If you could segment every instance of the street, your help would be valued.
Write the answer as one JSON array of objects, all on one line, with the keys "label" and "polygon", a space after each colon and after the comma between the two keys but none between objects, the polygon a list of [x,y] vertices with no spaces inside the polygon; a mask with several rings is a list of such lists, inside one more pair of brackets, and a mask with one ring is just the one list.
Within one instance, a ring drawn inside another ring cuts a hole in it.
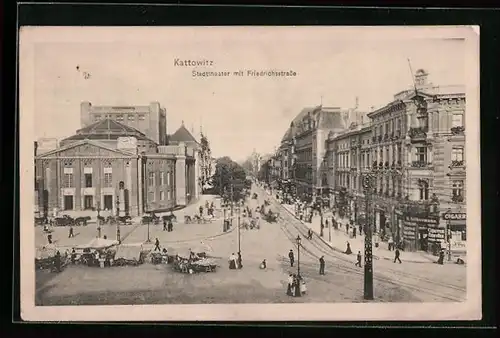
[{"label": "street", "polygon": [[[147,263],[137,267],[114,267],[102,269],[76,266],[70,266],[58,274],[51,274],[41,271],[37,272],[37,305],[87,304],[148,304],[191,303],[270,303],[297,302],[363,302],[363,269],[354,266],[355,257],[333,251],[317,236],[310,240],[305,239],[306,228],[260,188],[254,186],[253,191],[258,194],[258,200],[249,200],[249,205],[254,209],[268,198],[274,211],[280,211],[280,222],[272,224],[261,220],[259,230],[241,230],[241,245],[243,268],[239,270],[229,270],[227,260],[230,254],[238,251],[235,226],[223,234],[221,220],[208,224],[175,224],[173,233],[162,231],[162,225],[150,226],[150,238],[160,238],[161,244],[167,247],[196,245],[202,243],[211,248],[210,255],[218,259],[219,267],[216,273],[187,275],[174,272],[169,265],[152,265]],[[374,277],[375,302],[388,302],[458,301],[465,297],[465,269],[458,266],[438,266],[434,264],[394,264],[389,261],[374,261]],[[296,298],[285,295],[287,274],[297,272],[298,254],[295,239],[299,233],[302,239],[300,254],[300,272],[307,284],[308,292],[302,297]],[[132,243],[146,239],[147,225],[121,227],[126,242]],[[325,256],[326,266],[325,275],[320,277],[318,258]],[[296,261],[294,267],[290,267],[287,254],[291,248],[294,252]],[[89,226],[76,229],[75,233],[95,233],[96,229]],[[267,267],[264,271],[258,268],[264,258],[267,262]],[[61,241],[78,239],[69,239],[61,237]],[[110,234],[115,230],[109,227]]]}]

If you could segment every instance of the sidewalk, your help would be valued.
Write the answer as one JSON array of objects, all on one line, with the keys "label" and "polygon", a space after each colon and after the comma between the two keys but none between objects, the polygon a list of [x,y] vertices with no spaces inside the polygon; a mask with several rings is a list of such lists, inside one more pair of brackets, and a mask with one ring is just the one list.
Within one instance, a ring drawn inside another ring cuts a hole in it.
[{"label": "sidewalk", "polygon": [[[349,241],[354,257],[358,251],[364,252],[364,236],[357,234],[356,238],[351,238],[345,231],[345,227],[340,228],[337,230],[331,228],[331,238],[329,238],[329,230],[326,226],[323,231],[323,237],[320,236],[321,228],[321,216],[314,216],[311,223],[300,221],[309,228],[326,244],[336,251],[343,252],[347,249],[347,243]],[[428,253],[418,252],[408,252],[400,251],[400,257],[404,262],[421,263],[434,263],[438,258]],[[375,259],[394,260],[394,251],[389,251],[386,242],[380,242],[378,247],[373,246],[373,255]],[[282,204],[283,207],[295,217],[295,209],[294,205],[290,205]],[[328,216],[329,226],[331,226],[331,217]],[[341,223],[345,226],[345,220]],[[356,225],[358,232],[360,228]],[[340,221],[337,217],[336,221]]]}]

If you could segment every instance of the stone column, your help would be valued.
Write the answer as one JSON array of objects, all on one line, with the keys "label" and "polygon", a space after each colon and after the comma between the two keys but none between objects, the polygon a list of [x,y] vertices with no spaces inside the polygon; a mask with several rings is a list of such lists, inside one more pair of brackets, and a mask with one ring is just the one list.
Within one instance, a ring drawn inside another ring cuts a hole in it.
[{"label": "stone column", "polygon": [[175,171],[176,193],[176,205],[182,206],[186,205],[186,155],[177,155],[176,158]]},{"label": "stone column", "polygon": [[138,181],[137,188],[138,186],[137,193],[138,197],[137,202],[138,200],[138,204],[137,209],[138,207],[137,215],[142,215],[143,213],[143,190],[144,192],[143,183],[143,168],[142,159],[139,157],[137,160],[137,173]]}]

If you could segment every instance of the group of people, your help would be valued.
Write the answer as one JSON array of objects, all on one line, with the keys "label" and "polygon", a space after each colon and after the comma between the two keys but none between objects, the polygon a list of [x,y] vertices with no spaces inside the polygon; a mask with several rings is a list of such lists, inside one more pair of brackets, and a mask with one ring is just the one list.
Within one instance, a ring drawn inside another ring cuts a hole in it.
[{"label": "group of people", "polygon": [[163,223],[163,231],[172,232],[173,230],[173,224],[171,219],[168,220],[168,223],[164,218]]},{"label": "group of people", "polygon": [[[210,204],[207,200],[205,204],[205,208],[207,211],[207,216],[210,216],[215,217],[214,213],[215,207],[213,200]],[[204,209],[203,206],[200,206],[199,209],[199,216],[202,217],[203,217],[203,213]]]},{"label": "group of people", "polygon": [[231,254],[228,261],[229,265],[229,269],[240,269],[244,266],[242,266],[242,261],[241,252],[238,252],[238,254],[236,256],[235,253],[233,253]]},{"label": "group of people", "polygon": [[294,297],[298,297],[302,296],[306,294],[307,290],[306,284],[302,276],[290,273],[288,279],[286,295]]}]

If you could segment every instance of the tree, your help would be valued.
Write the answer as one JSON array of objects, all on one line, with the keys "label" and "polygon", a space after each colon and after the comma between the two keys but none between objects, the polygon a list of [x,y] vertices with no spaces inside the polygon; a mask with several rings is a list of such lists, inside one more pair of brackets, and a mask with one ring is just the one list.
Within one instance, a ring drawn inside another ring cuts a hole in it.
[{"label": "tree", "polygon": [[231,186],[233,190],[233,200],[237,201],[244,198],[244,193],[246,181],[246,172],[239,164],[235,162],[229,157],[223,157],[218,159],[217,158],[215,172],[211,179],[211,184],[214,188],[215,192],[227,201],[231,200]]},{"label": "tree", "polygon": [[203,188],[210,182],[212,170],[212,161],[210,143],[205,135],[201,134],[199,154],[201,169],[201,177],[200,177],[202,188]]}]

